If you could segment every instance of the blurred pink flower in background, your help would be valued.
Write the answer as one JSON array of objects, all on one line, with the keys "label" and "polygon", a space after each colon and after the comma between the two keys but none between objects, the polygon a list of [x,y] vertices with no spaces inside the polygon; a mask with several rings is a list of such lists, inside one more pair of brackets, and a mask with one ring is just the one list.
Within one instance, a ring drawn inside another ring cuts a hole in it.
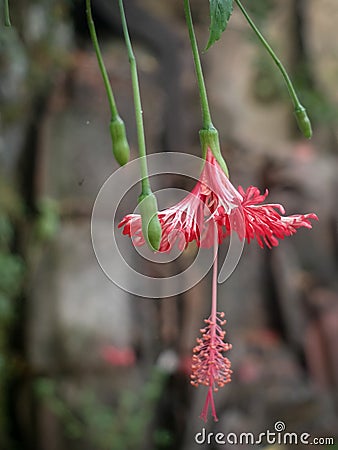
[{"label": "blurred pink flower in background", "polygon": [[105,361],[107,363],[112,366],[124,367],[128,367],[134,365],[136,361],[136,358],[134,350],[130,348],[119,348],[112,345],[107,345],[101,348],[101,353],[102,357]]}]

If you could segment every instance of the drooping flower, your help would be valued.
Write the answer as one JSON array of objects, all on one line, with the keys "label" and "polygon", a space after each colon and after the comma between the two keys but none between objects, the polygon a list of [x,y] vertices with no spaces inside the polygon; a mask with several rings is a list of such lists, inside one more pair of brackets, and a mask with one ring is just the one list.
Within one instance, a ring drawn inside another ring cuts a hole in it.
[{"label": "drooping flower", "polygon": [[[220,167],[212,153],[209,149],[199,180],[191,192],[181,201],[175,205],[158,213],[162,231],[159,252],[169,252],[176,241],[180,249],[184,249],[194,239],[199,247],[214,247],[214,255],[212,301],[211,314],[205,321],[206,325],[201,331],[202,337],[197,339],[192,360],[191,384],[195,386],[204,385],[208,387],[207,395],[200,417],[206,422],[209,408],[215,421],[218,421],[213,395],[218,389],[231,381],[231,363],[224,353],[231,349],[231,345],[224,342],[225,332],[221,327],[225,324],[224,313],[217,312],[217,257],[218,247],[226,236],[236,232],[241,240],[246,239],[249,244],[255,238],[261,247],[271,248],[279,244],[279,239],[292,235],[301,227],[312,228],[310,220],[319,220],[314,213],[286,216],[283,206],[279,204],[262,204],[268,194],[268,189],[262,195],[257,187],[251,186],[245,191],[240,185],[236,190]],[[142,246],[145,242],[142,232],[141,217],[137,214],[129,214],[120,222],[119,227],[123,227],[123,234],[130,236],[136,246]]]},{"label": "drooping flower", "polygon": [[[319,220],[314,213],[286,216],[281,216],[286,212],[281,204],[261,204],[268,195],[268,189],[262,195],[257,187],[251,186],[245,191],[240,185],[236,190],[220,167],[218,163],[210,150],[208,150],[205,163],[199,179],[192,191],[181,201],[175,205],[158,213],[162,231],[162,237],[159,252],[169,252],[176,240],[180,249],[184,249],[189,242],[196,241],[198,246],[208,248],[212,246],[214,229],[217,229],[219,245],[232,231],[236,231],[241,239],[247,238],[248,243],[255,238],[261,247],[265,245],[269,248],[279,245],[278,239],[293,235],[299,227],[312,228],[310,220]],[[129,214],[120,222],[119,227],[123,227],[123,234],[128,235],[132,238],[135,246],[142,246],[145,242],[142,232],[141,216],[137,214]]]},{"label": "drooping flower", "polygon": [[[199,247],[210,248],[213,244],[213,233],[217,229],[218,242],[221,243],[227,231],[220,221],[216,221],[215,217],[219,215],[219,211],[229,214],[235,208],[239,206],[242,198],[238,191],[233,186],[219,165],[212,152],[208,150],[205,162],[198,181],[194,188],[185,198],[175,205],[158,213],[162,229],[162,235],[159,252],[169,252],[176,241],[182,251],[190,242],[195,241]],[[145,242],[142,232],[141,219],[140,214],[129,214],[119,223],[118,228],[123,227],[123,234],[131,237],[135,246],[142,246]]]},{"label": "drooping flower", "polygon": [[[312,228],[310,219],[319,220],[315,213],[286,216],[280,214],[285,214],[285,210],[281,204],[261,204],[269,194],[267,189],[262,195],[257,187],[251,186],[245,191],[240,185],[238,190],[242,197],[240,208],[241,216],[244,221],[244,228],[242,221],[232,220],[230,226],[230,218],[239,214],[238,210],[231,211],[229,215],[221,212],[216,219],[223,226],[227,229],[227,234],[230,234],[231,228],[235,230],[241,239],[246,238],[248,243],[255,238],[262,249],[265,245],[269,248],[279,245],[278,239],[284,239],[285,236],[290,236],[296,233],[297,229],[301,227]],[[242,226],[236,226],[238,222]]]}]

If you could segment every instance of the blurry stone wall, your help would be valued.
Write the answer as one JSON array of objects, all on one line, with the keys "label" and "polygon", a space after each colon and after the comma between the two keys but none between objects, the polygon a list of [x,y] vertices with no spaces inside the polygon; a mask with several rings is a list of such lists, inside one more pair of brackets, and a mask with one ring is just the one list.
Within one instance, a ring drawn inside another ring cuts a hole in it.
[{"label": "blurry stone wall", "polygon": [[[17,1],[12,7],[13,30],[2,29],[0,86],[1,104],[1,178],[19,192],[25,204],[25,217],[19,228],[20,246],[28,271],[18,323],[21,340],[13,347],[18,363],[12,400],[13,439],[26,449],[40,450],[159,448],[190,450],[198,447],[192,438],[204,425],[198,420],[205,393],[189,386],[189,362],[191,350],[209,306],[210,280],[206,279],[189,292],[163,301],[134,298],[107,280],[95,258],[90,239],[90,213],[100,187],[117,166],[112,157],[108,128],[109,114],[105,92],[87,31],[83,3]],[[233,382],[216,395],[220,422],[206,426],[213,431],[260,432],[282,419],[290,430],[323,436],[336,434],[338,373],[337,218],[337,108],[338,50],[336,26],[338,15],[336,0],[265,0],[252,13],[293,76],[313,120],[314,139],[305,142],[295,127],[290,103],[278,72],[236,8],[223,39],[202,57],[214,123],[218,127],[234,185],[268,187],[271,201],[284,204],[288,214],[315,212],[320,219],[311,232],[303,230],[272,251],[262,250],[254,243],[246,246],[241,261],[231,278],[219,288],[220,310],[226,311],[228,339],[232,344]],[[198,131],[201,126],[198,94],[181,1],[127,0],[126,8],[138,63],[149,152],[178,151],[199,155]],[[107,67],[121,114],[126,121],[133,157],[137,155],[136,135],[129,70],[116,6],[107,0],[93,1],[93,11]],[[208,1],[191,1],[200,48],[208,41]],[[153,367],[164,366],[166,375],[158,380]],[[116,258],[116,268],[121,278],[126,277]],[[96,437],[102,426],[101,441]]]}]

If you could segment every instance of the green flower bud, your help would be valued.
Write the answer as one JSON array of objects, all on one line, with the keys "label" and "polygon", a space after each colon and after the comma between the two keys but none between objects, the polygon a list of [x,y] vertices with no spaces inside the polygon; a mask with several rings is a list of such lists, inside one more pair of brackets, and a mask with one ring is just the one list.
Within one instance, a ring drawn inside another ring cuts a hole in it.
[{"label": "green flower bud", "polygon": [[130,150],[129,145],[127,140],[125,126],[123,120],[119,117],[118,117],[110,122],[110,130],[112,142],[113,153],[116,160],[121,166],[126,164],[129,160],[130,154]]},{"label": "green flower bud", "polygon": [[156,196],[152,193],[148,194],[141,194],[138,199],[138,200],[142,222],[142,232],[145,239],[147,243],[151,250],[156,251],[159,249],[161,240],[162,230],[160,222],[158,216],[158,210]]},{"label": "green flower bud", "polygon": [[295,109],[295,114],[298,126],[301,131],[306,138],[310,139],[312,136],[312,129],[310,120],[308,116],[305,108],[301,105]]}]

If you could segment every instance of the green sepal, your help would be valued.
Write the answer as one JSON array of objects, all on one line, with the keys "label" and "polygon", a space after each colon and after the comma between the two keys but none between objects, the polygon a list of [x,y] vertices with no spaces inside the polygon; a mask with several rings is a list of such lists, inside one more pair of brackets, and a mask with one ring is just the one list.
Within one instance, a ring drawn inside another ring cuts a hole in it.
[{"label": "green sepal", "polygon": [[219,141],[218,131],[214,128],[207,129],[209,130],[203,129],[199,131],[199,132],[202,149],[202,154],[204,159],[205,159],[208,148],[211,150],[222,170],[223,170],[227,177],[229,177],[229,172],[225,161],[221,153]]},{"label": "green sepal", "polygon": [[110,131],[112,142],[112,148],[114,156],[117,162],[122,166],[126,164],[129,160],[130,156],[130,150],[126,135],[126,131],[125,126],[123,120],[119,117],[118,117],[110,121]]},{"label": "green sepal", "polygon": [[310,120],[308,116],[305,108],[301,105],[296,108],[294,112],[296,117],[297,123],[299,128],[305,137],[309,139],[312,137],[312,128]]},{"label": "green sepal", "polygon": [[216,41],[220,39],[221,35],[225,30],[230,19],[231,15],[233,11],[233,0],[209,0],[210,4],[210,24],[209,31],[210,29],[209,39],[205,49],[206,52]]},{"label": "green sepal", "polygon": [[162,233],[162,228],[158,216],[158,209],[156,197],[153,193],[148,194],[142,194],[139,196],[138,201],[142,223],[142,232],[145,239],[149,247],[153,251],[158,251],[160,245]]}]

